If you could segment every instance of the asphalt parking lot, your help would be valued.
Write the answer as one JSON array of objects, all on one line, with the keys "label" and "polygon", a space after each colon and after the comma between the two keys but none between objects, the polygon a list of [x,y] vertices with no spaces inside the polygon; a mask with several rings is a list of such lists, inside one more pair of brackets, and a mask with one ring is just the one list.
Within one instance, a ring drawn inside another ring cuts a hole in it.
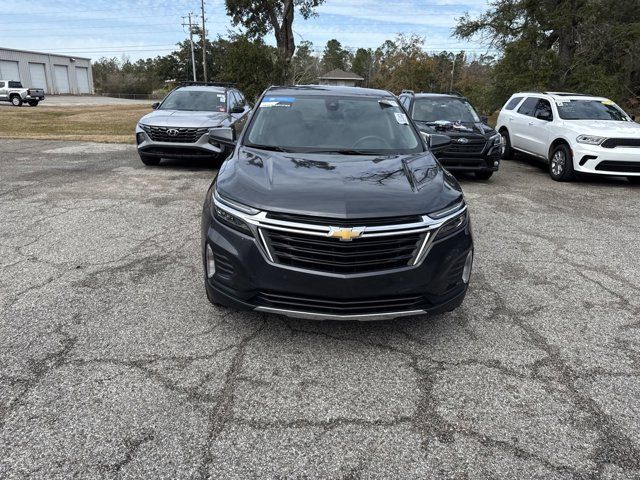
[{"label": "asphalt parking lot", "polygon": [[543,169],[528,161],[507,162],[489,182],[461,179],[473,215],[476,255],[471,289],[461,309],[448,314],[372,324],[318,323],[219,309],[208,304],[202,287],[199,230],[203,196],[216,170],[203,163],[168,162],[155,169],[141,165],[133,146],[2,140],[0,150],[0,478],[421,478],[640,478],[640,245],[638,238],[640,188],[619,179],[556,184]]}]

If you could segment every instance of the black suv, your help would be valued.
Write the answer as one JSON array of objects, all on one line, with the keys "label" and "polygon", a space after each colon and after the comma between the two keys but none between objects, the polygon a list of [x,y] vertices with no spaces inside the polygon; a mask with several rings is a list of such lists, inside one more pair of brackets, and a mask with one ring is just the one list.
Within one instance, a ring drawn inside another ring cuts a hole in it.
[{"label": "black suv", "polygon": [[458,94],[415,93],[409,90],[404,90],[399,97],[400,101],[420,130],[428,134],[438,133],[448,135],[452,142],[449,147],[436,155],[440,162],[450,171],[459,171],[474,172],[477,178],[486,180],[492,176],[493,172],[498,170],[501,158],[501,137],[495,130],[486,124],[486,117],[480,117],[466,98]]},{"label": "black suv", "polygon": [[[234,147],[206,194],[202,220],[202,251],[206,292],[210,302],[240,309],[275,313],[300,318],[348,320],[376,320],[452,310],[461,304],[466,293],[472,266],[473,246],[469,216],[459,184],[433,157],[425,141],[391,92],[360,88],[317,86],[273,87],[264,92],[244,131],[237,140],[232,128],[211,129],[210,139]],[[431,136],[433,146],[450,140],[444,135]]]},{"label": "black suv", "polygon": [[209,129],[221,126],[230,127],[238,132],[244,127],[250,108],[241,92],[229,84],[194,82],[188,82],[180,85],[171,91],[162,102],[152,104],[154,111],[141,118],[136,128],[136,136],[138,151],[142,162],[146,165],[158,165],[162,158],[188,159],[193,158],[218,158],[225,155],[225,149],[215,142],[211,142],[208,135]]}]

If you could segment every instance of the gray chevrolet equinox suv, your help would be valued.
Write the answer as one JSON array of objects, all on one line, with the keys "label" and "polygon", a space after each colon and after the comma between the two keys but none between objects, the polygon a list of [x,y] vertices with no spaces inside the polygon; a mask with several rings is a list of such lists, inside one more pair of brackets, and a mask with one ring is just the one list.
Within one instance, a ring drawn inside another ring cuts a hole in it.
[{"label": "gray chevrolet equinox suv", "polygon": [[222,158],[228,153],[223,145],[210,141],[208,131],[215,127],[232,127],[238,135],[244,126],[250,109],[243,94],[230,84],[189,82],[181,84],[170,92],[162,102],[152,104],[154,111],[142,117],[136,127],[136,142],[141,161],[146,165],[158,165],[162,158],[183,159],[195,159],[199,158],[216,159]]}]

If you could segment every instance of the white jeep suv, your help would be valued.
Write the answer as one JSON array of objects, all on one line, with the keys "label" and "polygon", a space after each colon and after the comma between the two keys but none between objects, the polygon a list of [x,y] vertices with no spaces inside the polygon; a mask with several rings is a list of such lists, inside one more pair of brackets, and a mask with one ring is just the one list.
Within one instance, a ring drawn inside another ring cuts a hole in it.
[{"label": "white jeep suv", "polygon": [[576,172],[604,175],[626,176],[631,183],[640,183],[640,125],[611,100],[604,98],[571,93],[549,92],[524,92],[513,95],[500,112],[496,128],[501,135],[503,158],[511,158],[515,150],[540,158],[549,163],[549,171],[552,178],[558,181],[570,181]]}]

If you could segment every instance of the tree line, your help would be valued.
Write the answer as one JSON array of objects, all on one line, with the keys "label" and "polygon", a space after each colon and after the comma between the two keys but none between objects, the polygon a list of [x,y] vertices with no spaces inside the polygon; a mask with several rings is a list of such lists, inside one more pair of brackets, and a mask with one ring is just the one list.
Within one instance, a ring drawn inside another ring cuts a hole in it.
[{"label": "tree line", "polygon": [[[471,55],[460,52],[430,52],[425,49],[425,39],[414,35],[401,35],[386,41],[376,49],[353,49],[342,45],[338,39],[329,40],[318,52],[311,42],[303,41],[296,45],[291,31],[296,11],[304,18],[312,17],[322,0],[226,0],[227,12],[236,26],[243,27],[243,32],[205,42],[208,77],[216,81],[235,83],[250,98],[256,98],[268,85],[317,83],[320,75],[336,68],[350,70],[364,78],[363,86],[386,89],[398,94],[403,89],[438,92],[452,90],[462,92],[484,113],[491,113],[500,107],[512,92],[526,90],[568,90],[608,96],[635,112],[640,94],[640,0],[494,0],[486,12],[475,18],[466,15],[459,19],[453,35],[461,39],[472,39],[483,43],[496,54]],[[132,62],[127,59],[103,58],[94,63],[95,88],[98,92],[117,93],[149,93],[166,88],[166,80],[190,80],[192,73],[190,45],[186,39],[171,54]],[[265,44],[263,39],[269,31],[276,36],[276,47]],[[202,63],[196,60],[197,78],[203,79]],[[195,59],[202,59],[201,43],[197,42]]]}]

